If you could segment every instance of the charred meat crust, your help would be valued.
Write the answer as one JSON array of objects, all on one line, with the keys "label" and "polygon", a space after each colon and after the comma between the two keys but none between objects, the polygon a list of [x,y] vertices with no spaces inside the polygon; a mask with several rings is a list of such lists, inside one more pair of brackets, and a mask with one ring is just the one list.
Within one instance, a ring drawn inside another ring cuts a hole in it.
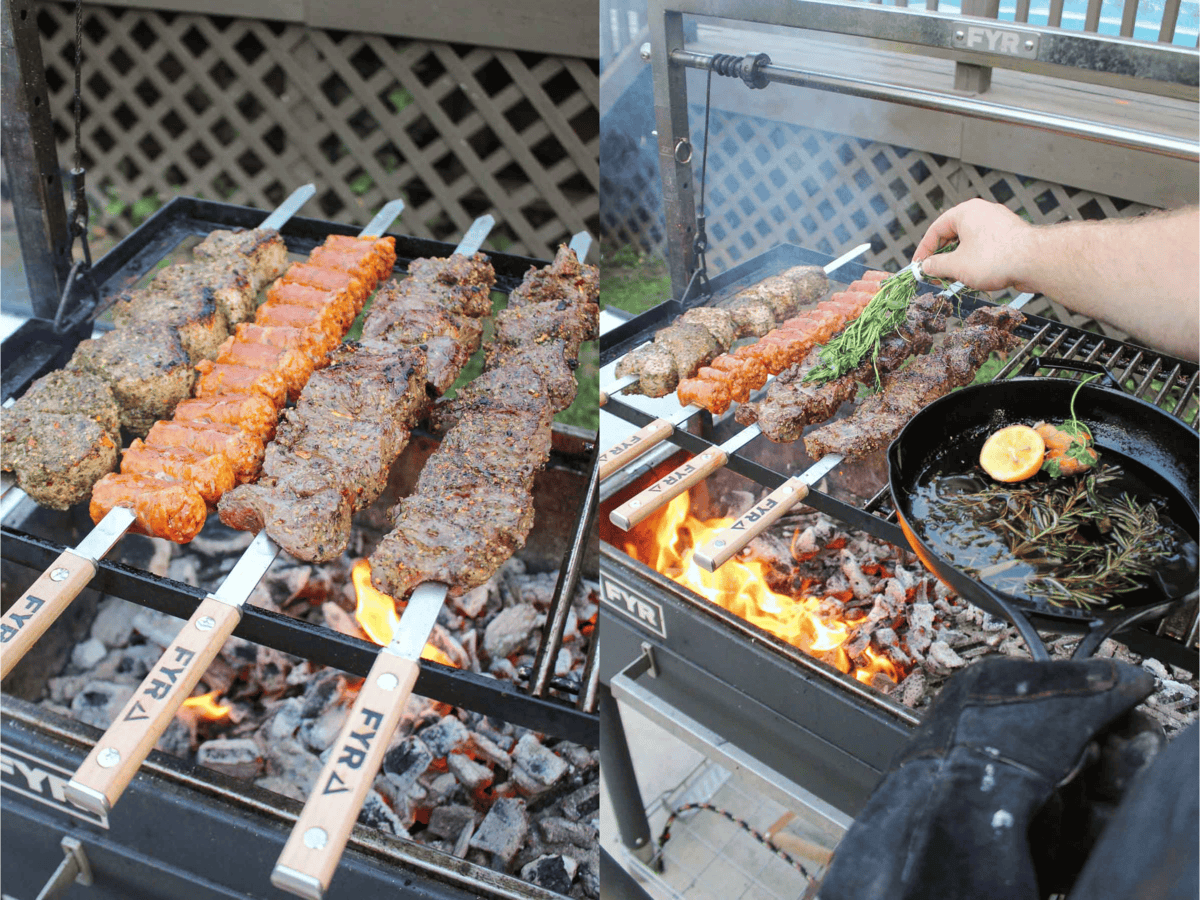
[{"label": "charred meat crust", "polygon": [[438,448],[427,461],[410,496],[402,499],[394,510],[395,526],[370,556],[375,587],[399,599],[423,582],[441,582],[455,595],[486,581],[506,559],[523,546],[533,522],[533,483],[549,456],[552,417],[574,398],[574,362],[581,342],[595,337],[598,317],[598,273],[595,267],[581,265],[569,249],[561,248],[551,266],[528,272],[522,285],[511,294],[508,308],[497,316],[496,340],[489,347],[485,371],[461,390],[456,400],[439,406],[433,417],[438,426],[450,426]]},{"label": "charred meat crust", "polygon": [[1025,319],[1019,312],[1005,307],[983,307],[970,314],[961,328],[949,333],[941,347],[917,359],[909,366],[884,378],[882,389],[864,400],[851,415],[810,432],[804,439],[806,451],[813,460],[828,453],[840,453],[849,460],[861,458],[888,445],[914,414],[935,399],[971,382],[978,370],[994,350],[1004,354],[1018,345],[1020,340],[1012,333]]},{"label": "charred meat crust", "polygon": [[194,380],[195,373],[175,329],[161,325],[149,325],[136,331],[116,329],[97,338],[81,342],[68,364],[67,368],[98,376],[108,384],[119,407],[121,424],[139,436],[144,436],[155,421],[169,417],[178,403],[189,396]]}]

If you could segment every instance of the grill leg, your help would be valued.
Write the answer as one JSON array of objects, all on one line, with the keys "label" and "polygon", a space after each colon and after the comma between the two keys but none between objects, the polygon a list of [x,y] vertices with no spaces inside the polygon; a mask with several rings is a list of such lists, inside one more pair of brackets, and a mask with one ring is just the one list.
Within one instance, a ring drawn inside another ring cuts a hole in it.
[{"label": "grill leg", "polygon": [[601,774],[612,802],[622,843],[645,862],[649,862],[654,850],[640,790],[638,786],[627,740],[617,702],[606,684],[600,683],[599,688],[599,711],[601,735]]}]

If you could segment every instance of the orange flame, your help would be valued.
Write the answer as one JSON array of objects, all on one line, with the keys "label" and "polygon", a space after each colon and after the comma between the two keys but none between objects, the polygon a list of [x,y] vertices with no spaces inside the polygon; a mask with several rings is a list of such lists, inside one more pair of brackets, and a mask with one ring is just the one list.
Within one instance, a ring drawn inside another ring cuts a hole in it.
[{"label": "orange flame", "polygon": [[182,705],[184,709],[194,709],[202,718],[214,720],[221,719],[228,715],[232,707],[227,705],[219,704],[215,701],[220,691],[215,690],[205,694],[192,697],[184,701]]},{"label": "orange flame", "polygon": [[701,521],[690,513],[690,496],[685,492],[670,502],[665,509],[631,532],[623,551],[704,598],[724,608],[808,654],[821,659],[867,684],[880,672],[898,684],[904,673],[886,657],[869,648],[853,661],[843,647],[851,635],[852,626],[840,618],[823,618],[818,611],[823,598],[814,596],[793,597],[778,593],[769,588],[764,561],[734,557],[711,574],[692,562],[693,549],[703,545],[736,520],[730,517]]},{"label": "orange flame", "polygon": [[[371,583],[370,562],[365,558],[357,561],[351,569],[351,578],[355,587],[357,606],[355,616],[364,633],[377,644],[385,645],[390,642],[401,620],[393,598],[375,589]],[[426,643],[421,654],[422,658],[450,666],[455,665],[448,655],[431,643]]]}]

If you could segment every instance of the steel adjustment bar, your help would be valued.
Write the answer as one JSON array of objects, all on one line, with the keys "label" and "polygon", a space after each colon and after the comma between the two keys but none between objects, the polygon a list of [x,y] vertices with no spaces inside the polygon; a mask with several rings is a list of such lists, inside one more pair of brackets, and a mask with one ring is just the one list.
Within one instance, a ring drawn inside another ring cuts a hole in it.
[{"label": "steel adjustment bar", "polygon": [[[833,75],[766,62],[756,68],[757,74],[769,81],[884,101],[930,110],[950,112],[984,120],[1030,127],[1056,134],[1083,137],[1122,148],[1149,152],[1193,162],[1200,159],[1200,145],[1195,141],[1067,116],[1017,108],[977,98],[902,86],[842,75]],[[670,55],[671,63],[708,71],[721,56],[676,48]]]}]

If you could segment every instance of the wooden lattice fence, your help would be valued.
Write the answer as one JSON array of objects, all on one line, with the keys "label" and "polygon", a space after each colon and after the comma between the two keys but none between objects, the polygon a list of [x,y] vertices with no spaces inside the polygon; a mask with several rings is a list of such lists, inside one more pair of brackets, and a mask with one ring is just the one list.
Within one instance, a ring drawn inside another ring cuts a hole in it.
[{"label": "wooden lattice fence", "polygon": [[[1068,219],[1096,219],[1139,214],[1150,207],[1100,194],[970,164],[935,154],[714,109],[711,113],[706,198],[709,268],[717,273],[785,241],[833,255],[865,240],[873,245],[864,260],[869,265],[894,271],[909,263],[917,241],[939,212],[975,196],[1000,202],[1032,222],[1043,225]],[[665,254],[661,185],[656,170],[656,146],[638,153],[637,139],[616,128],[610,137],[605,118],[602,235],[606,248],[630,245],[645,253]],[[690,107],[695,142],[694,167],[698,192],[703,128],[703,107]],[[1076,324],[1087,322],[1040,298],[1030,309]],[[609,147],[625,150],[621,166],[608,166]]]},{"label": "wooden lattice fence", "polygon": [[[313,180],[320,190],[304,213],[363,225],[385,201],[402,195],[408,204],[400,229],[414,235],[452,241],[476,216],[489,211],[500,221],[489,246],[544,258],[575,231],[599,229],[598,70],[593,60],[327,30],[286,23],[86,5],[84,9],[83,144],[95,225],[118,237],[177,192],[270,209],[299,184]],[[52,108],[63,169],[71,166],[74,44],[74,5],[47,3],[38,12]]]}]

